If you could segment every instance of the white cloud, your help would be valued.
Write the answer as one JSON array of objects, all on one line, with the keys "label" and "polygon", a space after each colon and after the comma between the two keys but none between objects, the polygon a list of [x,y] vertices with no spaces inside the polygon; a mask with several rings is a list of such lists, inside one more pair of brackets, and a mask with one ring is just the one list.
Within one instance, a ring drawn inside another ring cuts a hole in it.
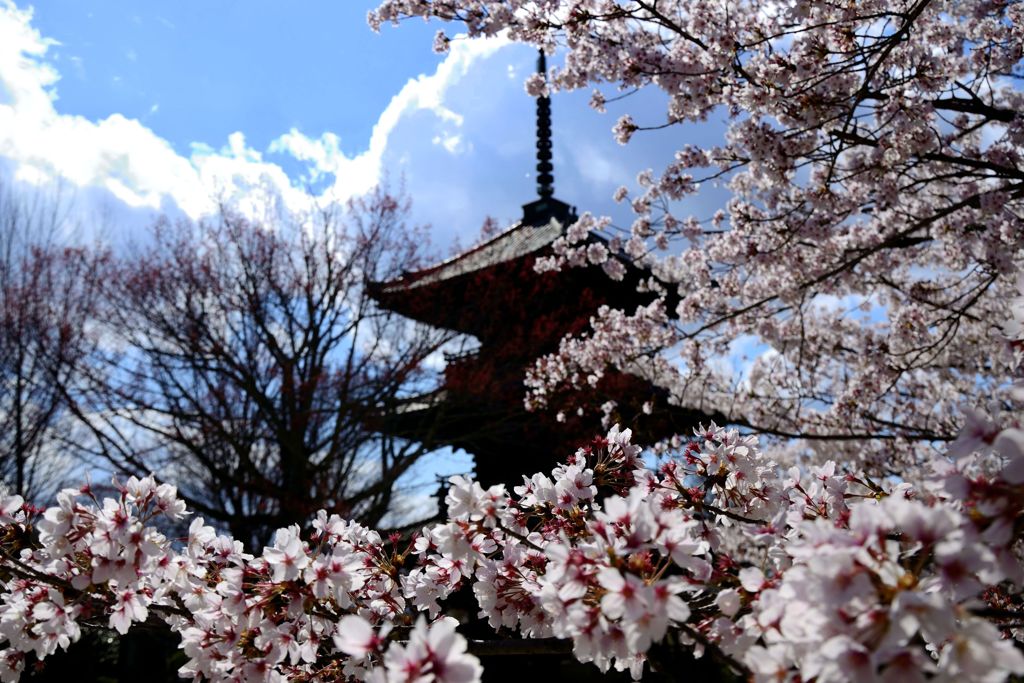
[{"label": "white cloud", "polygon": [[409,81],[391,100],[374,126],[367,150],[353,157],[346,156],[340,150],[338,137],[332,133],[326,133],[317,139],[310,138],[295,129],[275,140],[270,147],[271,152],[286,152],[298,159],[311,163],[317,175],[328,173],[336,178],[330,191],[333,199],[342,199],[364,193],[375,185],[382,176],[384,155],[391,135],[402,119],[412,112],[427,111],[449,126],[449,130],[435,137],[451,154],[459,148],[461,137],[452,131],[462,126],[464,117],[445,106],[445,95],[450,88],[466,75],[472,64],[492,54],[509,43],[504,37],[481,40],[452,40],[449,54],[432,75],[422,75]]},{"label": "white cloud", "polygon": [[333,173],[339,164],[339,160],[345,160],[345,156],[340,150],[338,136],[331,132],[326,132],[318,139],[311,139],[293,128],[286,134],[272,141],[268,150],[273,153],[287,153],[299,160],[311,164],[310,172],[313,180],[317,180],[325,173]]},{"label": "white cloud", "polygon": [[31,10],[19,10],[6,0],[0,7],[3,12],[0,16],[0,85],[4,92],[4,103],[8,105],[15,103],[32,111],[40,111],[51,105],[50,96],[46,90],[59,79],[57,72],[49,65],[39,61],[49,47],[58,43],[52,40],[43,38],[28,26],[32,15]]},{"label": "white cloud", "polygon": [[[163,212],[173,205],[194,218],[213,210],[219,201],[241,202],[258,211],[263,202],[299,210],[308,204],[308,197],[278,164],[265,160],[260,152],[248,147],[241,131],[231,135],[223,149],[195,143],[189,156],[180,155],[169,143],[139,121],[117,113],[96,122],[81,116],[61,114],[54,107],[60,75],[46,54],[57,42],[42,36],[32,24],[32,9],[20,9],[10,0],[0,0],[0,156],[11,162],[18,180],[37,184],[62,178],[83,189],[101,188],[128,206]],[[508,41],[493,39],[485,41],[453,40],[451,52],[433,74],[412,79],[394,96],[377,121],[366,150],[349,158],[341,151],[339,137],[330,131],[312,139],[294,129],[274,140],[267,152],[287,154],[308,165],[308,174],[314,181],[326,175],[334,179],[320,200],[342,200],[370,189],[383,177],[383,161],[392,133],[403,119],[417,112],[426,112],[445,128],[438,139],[448,152],[460,150],[462,116],[445,105],[445,93],[465,75],[475,61],[500,49]]]},{"label": "white cloud", "polygon": [[0,4],[0,87],[4,92],[0,112],[0,155],[16,163],[16,178],[29,181],[64,178],[76,185],[105,187],[130,206],[160,207],[164,195],[169,195],[189,214],[196,215],[210,205],[192,165],[174,152],[169,144],[136,121],[116,114],[95,123],[82,117],[58,114],[53,106],[57,96],[55,88],[59,75],[54,67],[44,59],[47,51],[56,42],[42,36],[31,26],[32,10],[20,10],[8,1]]},{"label": "white cloud", "polygon": [[459,153],[464,148],[463,143],[462,136],[458,134],[445,133],[436,135],[432,138],[432,144],[439,145],[445,149],[451,154]]}]

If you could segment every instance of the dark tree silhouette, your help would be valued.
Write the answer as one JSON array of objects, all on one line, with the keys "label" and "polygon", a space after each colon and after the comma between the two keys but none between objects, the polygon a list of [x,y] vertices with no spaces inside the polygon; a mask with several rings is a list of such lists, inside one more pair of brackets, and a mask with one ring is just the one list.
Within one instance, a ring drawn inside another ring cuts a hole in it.
[{"label": "dark tree silhouette", "polygon": [[70,463],[64,446],[74,429],[65,400],[65,388],[75,383],[96,342],[89,328],[95,313],[97,275],[107,258],[101,250],[57,246],[58,232],[63,228],[65,203],[59,197],[40,192],[24,196],[7,187],[0,187],[0,481],[21,495],[45,501],[62,483]]},{"label": "dark tree silhouette", "polygon": [[418,326],[376,306],[366,293],[365,282],[395,276],[404,269],[417,267],[426,242],[424,232],[407,225],[407,204],[380,190],[346,207],[260,225],[224,209],[215,220],[198,224],[161,222],[154,230],[152,243],[115,263],[104,280],[104,310],[110,332],[102,366],[78,400],[76,412],[94,436],[82,449],[103,458],[123,472],[154,473],[176,484],[199,513],[228,527],[237,538],[261,545],[278,526],[308,522],[313,511],[322,508],[374,525],[393,507],[396,481],[425,453],[424,447],[373,432],[372,423],[381,406],[429,381],[423,361],[451,335]]}]

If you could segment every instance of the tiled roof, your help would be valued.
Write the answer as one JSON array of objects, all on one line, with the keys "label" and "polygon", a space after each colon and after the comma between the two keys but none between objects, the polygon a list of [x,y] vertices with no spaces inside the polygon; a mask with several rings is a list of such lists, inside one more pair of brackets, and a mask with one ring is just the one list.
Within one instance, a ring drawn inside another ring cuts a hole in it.
[{"label": "tiled roof", "polygon": [[499,235],[484,243],[432,267],[411,273],[407,273],[402,277],[383,284],[382,291],[386,293],[417,288],[480,270],[536,252],[551,243],[563,233],[562,224],[553,219],[544,225],[535,226],[518,223]]}]

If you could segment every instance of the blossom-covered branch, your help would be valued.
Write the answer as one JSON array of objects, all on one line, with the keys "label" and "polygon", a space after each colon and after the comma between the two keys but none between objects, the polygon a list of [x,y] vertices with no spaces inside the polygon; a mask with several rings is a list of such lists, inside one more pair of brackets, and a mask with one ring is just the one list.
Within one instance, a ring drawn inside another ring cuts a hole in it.
[{"label": "blossom-covered branch", "polygon": [[40,660],[80,638],[82,624],[107,626],[123,634],[134,625],[159,619],[179,634],[188,662],[180,672],[199,681],[265,680],[478,681],[481,669],[453,619],[441,616],[445,599],[462,586],[471,586],[483,617],[496,629],[512,629],[526,638],[571,640],[576,659],[641,675],[651,647],[667,638],[759,680],[898,680],[942,678],[989,681],[1024,672],[1024,657],[1011,638],[1019,638],[1024,565],[1020,556],[1020,520],[1024,514],[1024,431],[988,422],[964,433],[926,482],[875,481],[835,465],[784,470],[758,449],[756,438],[711,425],[654,470],[645,468],[629,431],[615,428],[550,472],[525,477],[512,493],[456,476],[446,498],[447,518],[405,543],[321,512],[308,539],[295,527],[281,529],[259,558],[246,553],[241,544],[195,519],[179,543],[158,531],[188,514],[173,488],[150,479],[128,479],[117,498],[97,499],[89,488],[61,492],[57,505],[40,514],[16,496],[4,498],[0,517],[4,575],[0,611],[0,676],[16,681],[30,655]]},{"label": "blossom-covered branch", "polygon": [[[597,264],[622,277],[616,254],[650,269],[659,300],[639,311],[605,312],[595,320],[593,333],[564,343],[558,353],[537,363],[527,404],[539,405],[566,387],[585,389],[609,367],[640,374],[667,388],[671,402],[777,437],[773,455],[792,464],[796,455],[862,461],[878,475],[928,462],[938,443],[952,441],[966,421],[960,407],[979,404],[1011,375],[1015,359],[996,332],[1024,260],[1023,94],[1021,88],[1024,14],[1020,3],[977,0],[859,0],[855,3],[763,2],[756,0],[559,0],[383,0],[369,18],[374,28],[415,16],[449,22],[472,37],[499,34],[540,47],[560,62],[546,78],[554,91],[594,86],[593,107],[622,113],[612,132],[623,145],[647,129],[704,124],[698,134],[675,133],[696,142],[678,147],[673,162],[660,169],[622,169],[624,178],[637,172],[635,186],[618,190],[615,199],[628,202],[635,219],[617,233],[608,219],[585,214],[569,229],[545,268]],[[718,210],[695,216],[686,211],[705,190],[725,184],[731,197]],[[630,111],[628,94],[651,87],[664,93],[665,111]],[[614,235],[610,250],[585,238],[594,230]],[[1011,399],[989,408],[1008,418],[1021,406]],[[749,363],[734,363],[739,344],[754,350]],[[727,127],[719,137],[707,121],[724,119]]]}]

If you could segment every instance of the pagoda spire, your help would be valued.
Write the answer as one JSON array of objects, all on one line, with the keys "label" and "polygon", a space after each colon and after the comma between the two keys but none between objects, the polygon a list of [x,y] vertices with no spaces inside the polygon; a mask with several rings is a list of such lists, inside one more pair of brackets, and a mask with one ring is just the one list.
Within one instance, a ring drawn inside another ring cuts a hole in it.
[{"label": "pagoda spire", "polygon": [[[554,197],[554,180],[553,173],[551,101],[547,94],[536,98],[537,116],[536,124],[537,176],[537,186],[538,198],[523,206],[523,224],[537,226],[547,225],[553,219],[563,226],[569,225],[577,220],[575,208],[559,200]],[[546,79],[547,67],[545,53],[540,49],[537,64],[537,73]]]},{"label": "pagoda spire", "polygon": [[[538,194],[541,199],[551,198],[554,193],[554,185],[552,155],[551,103],[548,95],[542,95],[536,99],[537,115],[536,129],[537,137],[537,188]],[[547,69],[545,52],[540,49],[537,64],[537,72],[546,78]]]}]

